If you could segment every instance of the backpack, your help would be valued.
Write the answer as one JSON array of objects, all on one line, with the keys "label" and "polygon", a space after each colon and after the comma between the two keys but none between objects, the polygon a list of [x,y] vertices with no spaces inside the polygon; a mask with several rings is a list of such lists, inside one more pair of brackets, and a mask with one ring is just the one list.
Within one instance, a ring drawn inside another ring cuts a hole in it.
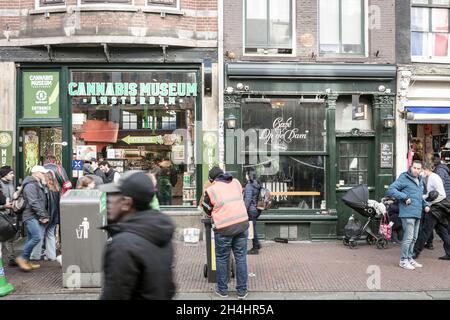
[{"label": "backpack", "polygon": [[14,191],[12,202],[13,208],[11,209],[15,212],[14,213],[18,214],[22,213],[25,209],[26,205],[26,201],[23,194],[23,190],[26,184],[21,185],[19,188],[15,193]]},{"label": "backpack", "polygon": [[272,203],[271,195],[270,190],[263,187],[261,187],[258,197],[256,208],[259,210],[263,211],[268,209],[271,207]]}]

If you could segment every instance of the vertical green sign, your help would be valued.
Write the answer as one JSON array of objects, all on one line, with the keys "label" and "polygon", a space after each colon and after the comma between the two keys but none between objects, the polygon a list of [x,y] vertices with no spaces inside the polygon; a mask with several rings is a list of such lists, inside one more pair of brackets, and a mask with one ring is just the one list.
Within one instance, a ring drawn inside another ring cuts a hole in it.
[{"label": "vertical green sign", "polygon": [[13,152],[13,132],[11,131],[0,131],[0,166],[3,166],[8,165],[12,167],[13,165],[13,156],[12,158]]},{"label": "vertical green sign", "polygon": [[107,204],[107,196],[105,192],[102,192],[101,196],[100,197],[100,213],[102,214],[106,214]]},{"label": "vertical green sign", "polygon": [[59,118],[59,72],[29,71],[23,73],[23,88],[24,110],[24,118]]},{"label": "vertical green sign", "polygon": [[210,169],[218,164],[219,157],[218,156],[218,131],[203,131],[203,149],[202,176],[203,184],[208,178],[208,173]]}]

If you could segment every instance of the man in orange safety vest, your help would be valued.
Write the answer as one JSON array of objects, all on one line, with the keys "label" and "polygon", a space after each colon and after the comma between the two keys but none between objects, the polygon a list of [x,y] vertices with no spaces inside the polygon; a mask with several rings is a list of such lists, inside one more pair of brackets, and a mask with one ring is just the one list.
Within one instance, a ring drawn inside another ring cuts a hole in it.
[{"label": "man in orange safety vest", "polygon": [[212,184],[206,189],[202,205],[206,213],[212,217],[215,242],[216,264],[217,268],[216,272],[217,284],[215,292],[219,297],[228,297],[228,281],[229,274],[228,269],[230,252],[232,249],[236,263],[236,289],[238,299],[244,299],[248,296],[247,287],[247,282],[248,278],[247,269],[247,258],[248,216],[243,197],[241,183],[230,174],[225,172],[218,167],[214,167],[209,172],[209,180]]}]

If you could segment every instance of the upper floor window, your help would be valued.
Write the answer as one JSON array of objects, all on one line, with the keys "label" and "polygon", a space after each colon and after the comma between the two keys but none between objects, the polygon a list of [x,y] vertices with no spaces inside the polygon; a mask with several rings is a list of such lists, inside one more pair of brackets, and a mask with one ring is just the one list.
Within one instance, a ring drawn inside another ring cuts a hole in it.
[{"label": "upper floor window", "polygon": [[360,55],[364,54],[365,50],[364,40],[365,36],[365,15],[364,0],[320,0],[319,5],[320,27],[320,52],[322,55],[329,54],[353,54]]},{"label": "upper floor window", "polygon": [[39,0],[39,6],[58,6],[65,5],[65,0]]},{"label": "upper floor window", "polygon": [[126,4],[130,4],[133,2],[130,0],[81,0],[81,4],[106,4],[111,3]]},{"label": "upper floor window", "polygon": [[450,0],[413,0],[413,5],[411,11],[411,53],[413,61],[447,62],[450,61],[449,33],[450,31],[449,19],[450,9]]},{"label": "upper floor window", "polygon": [[147,4],[150,6],[167,8],[171,8],[176,9],[179,7],[178,4],[179,0],[148,0]]},{"label": "upper floor window", "polygon": [[293,21],[292,16],[293,4],[293,0],[245,0],[245,53],[252,54],[292,54],[293,50]]}]

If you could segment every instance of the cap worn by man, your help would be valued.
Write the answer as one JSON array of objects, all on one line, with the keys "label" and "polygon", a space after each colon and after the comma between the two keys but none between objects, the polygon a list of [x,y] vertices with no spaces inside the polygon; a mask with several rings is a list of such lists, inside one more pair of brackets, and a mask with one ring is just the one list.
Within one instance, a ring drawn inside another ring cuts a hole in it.
[{"label": "cap worn by man", "polygon": [[32,168],[31,173],[43,173],[45,174],[49,172],[51,170],[46,169],[42,166],[37,165]]},{"label": "cap worn by man", "polygon": [[154,196],[155,192],[155,187],[149,176],[145,172],[136,170],[131,170],[124,173],[116,183],[111,183],[100,186],[98,189],[107,193],[119,193],[125,196],[129,196],[134,200],[139,202],[150,203]]},{"label": "cap worn by man", "polygon": [[217,167],[213,167],[209,172],[208,177],[210,181],[214,181],[217,177],[224,173],[224,172],[221,168]]},{"label": "cap worn by man", "polygon": [[7,166],[2,166],[0,169],[0,179],[3,178],[10,173],[14,171],[12,169],[11,167],[6,165]]}]

